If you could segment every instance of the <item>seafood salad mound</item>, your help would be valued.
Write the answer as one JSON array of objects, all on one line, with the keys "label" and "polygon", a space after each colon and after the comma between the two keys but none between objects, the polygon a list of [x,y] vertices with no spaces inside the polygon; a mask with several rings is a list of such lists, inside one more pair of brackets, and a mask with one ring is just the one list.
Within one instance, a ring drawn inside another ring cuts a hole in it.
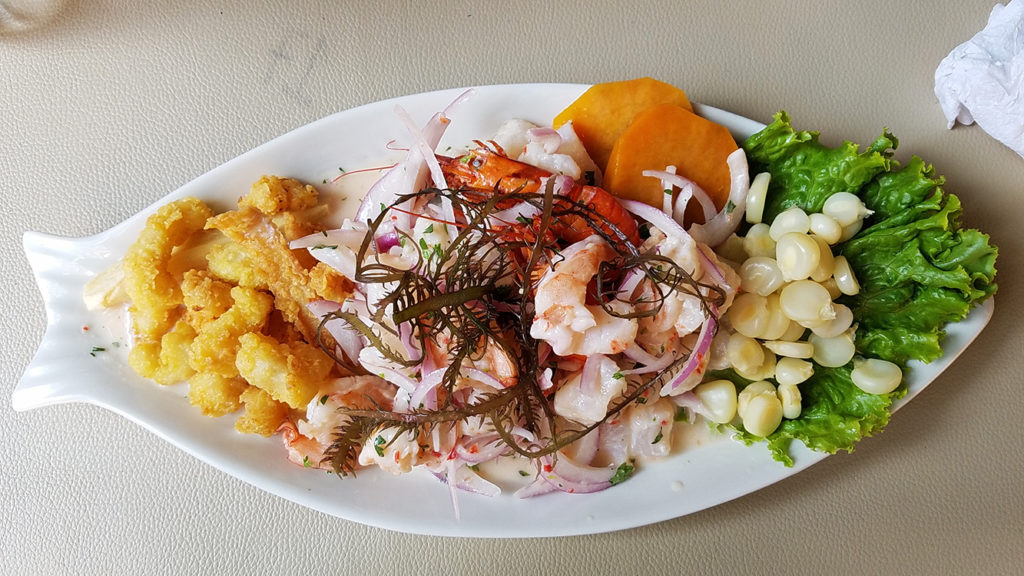
[{"label": "seafood salad mound", "polygon": [[[342,225],[327,225],[329,210],[315,187],[292,179],[264,175],[233,210],[217,214],[193,197],[172,202],[154,214],[124,260],[86,287],[86,301],[95,307],[129,304],[134,329],[129,361],[138,374],[164,384],[187,381],[190,401],[211,417],[243,411],[235,426],[243,432],[280,436],[289,459],[297,465],[348,475],[368,466],[399,474],[422,468],[456,489],[496,496],[511,470],[518,497],[599,491],[624,481],[645,461],[672,454],[675,428],[701,421],[750,443],[765,440],[775,459],[791,465],[786,446],[794,439],[825,453],[846,449],[885,426],[892,401],[906,392],[902,374],[909,360],[934,360],[945,323],[962,319],[971,306],[994,293],[995,251],[984,234],[959,228],[959,203],[917,158],[901,170],[890,157],[896,142],[888,133],[864,152],[850,144],[833,150],[818,144],[816,134],[793,131],[785,114],[739,147],[725,129],[695,115],[682,91],[648,79],[594,86],[546,127],[516,118],[456,154],[438,154],[438,145],[467,94],[419,127],[399,108],[409,133],[404,160],[384,170]],[[880,266],[870,255],[897,248],[902,268]],[[621,104],[640,82],[649,101]]]}]

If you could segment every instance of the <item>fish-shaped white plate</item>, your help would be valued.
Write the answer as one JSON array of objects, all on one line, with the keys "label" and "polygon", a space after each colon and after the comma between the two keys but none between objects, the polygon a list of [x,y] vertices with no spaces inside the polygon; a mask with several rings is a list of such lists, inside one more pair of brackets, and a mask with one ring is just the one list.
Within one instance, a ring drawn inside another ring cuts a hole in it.
[{"label": "fish-shaped white plate", "polygon": [[[407,139],[406,129],[393,110],[400,104],[420,125],[464,91],[459,89],[408,96],[343,111],[290,132],[204,174],[137,215],[103,233],[84,239],[67,239],[30,232],[24,235],[24,248],[41,291],[47,313],[47,327],[41,346],[13,393],[12,404],[17,411],[70,402],[83,402],[102,406],[136,422],[189,453],[224,472],[291,501],[351,521],[411,533],[474,537],[537,537],[597,533],[640,526],[692,513],[752,492],[794,474],[825,458],[794,441],[791,451],[796,464],[789,469],[772,460],[764,446],[748,447],[723,435],[712,436],[662,461],[646,463],[627,481],[603,492],[580,495],[555,493],[519,500],[507,492],[494,498],[460,492],[456,517],[448,487],[428,473],[394,476],[376,469],[359,471],[357,478],[343,478],[288,463],[279,437],[265,438],[235,432],[233,416],[211,419],[189,404],[185,384],[163,387],[137,376],[127,364],[127,322],[124,310],[87,311],[82,298],[84,284],[122,257],[152,212],[170,200],[192,195],[208,202],[216,210],[227,210],[264,173],[293,177],[315,184],[332,181],[340,170],[380,165],[400,158],[400,152],[387,149],[388,141]],[[588,87],[583,85],[531,84],[481,87],[452,114],[452,123],[438,150],[451,146],[461,147],[495,132],[502,120],[521,117],[544,125]],[[895,405],[902,406],[930,383],[963,352],[990,320],[994,306],[991,298],[961,322],[949,326],[943,345],[945,356],[928,365],[916,364],[908,376],[909,393]],[[696,112],[728,127],[739,141],[762,128],[763,124],[711,107],[695,105]]]}]

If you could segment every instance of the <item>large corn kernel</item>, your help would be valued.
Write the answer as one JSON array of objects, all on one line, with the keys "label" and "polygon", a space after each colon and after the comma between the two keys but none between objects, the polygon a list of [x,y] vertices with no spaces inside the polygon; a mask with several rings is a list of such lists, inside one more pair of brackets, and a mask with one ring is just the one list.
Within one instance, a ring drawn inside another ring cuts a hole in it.
[{"label": "large corn kernel", "polygon": [[852,325],[854,317],[851,309],[842,304],[832,303],[836,313],[835,318],[826,322],[809,326],[813,333],[820,337],[827,338],[836,337],[847,331]]},{"label": "large corn kernel", "polygon": [[756,396],[761,395],[776,395],[776,387],[766,380],[759,380],[748,384],[743,390],[739,392],[737,400],[737,412],[742,419],[748,407],[750,400]]},{"label": "large corn kernel", "polygon": [[873,212],[867,210],[860,198],[853,194],[848,192],[839,192],[830,196],[825,202],[822,209],[822,213],[835,219],[844,228],[849,226],[855,222],[860,221],[866,216]]},{"label": "large corn kernel", "polygon": [[780,293],[780,303],[785,314],[793,321],[812,323],[827,321],[835,318],[835,312],[829,292],[820,284],[809,280],[801,280],[787,284]]},{"label": "large corn kernel", "polygon": [[774,258],[759,256],[746,259],[739,268],[742,289],[747,292],[752,292],[765,297],[780,288],[784,281],[778,262]]},{"label": "large corn kernel", "polygon": [[751,434],[761,437],[766,437],[776,430],[781,423],[783,415],[782,403],[776,394],[761,394],[751,398],[742,419],[744,429]]},{"label": "large corn kernel", "polygon": [[728,310],[728,317],[734,329],[742,335],[752,338],[760,338],[769,321],[769,314],[765,297],[749,292],[743,292],[738,295]]},{"label": "large corn kernel", "polygon": [[902,379],[902,371],[896,364],[884,360],[871,358],[872,359],[859,359],[854,362],[854,368],[851,373],[851,380],[862,390],[871,394],[886,394],[895,390],[899,385]]},{"label": "large corn kernel", "polygon": [[779,294],[775,293],[766,296],[767,321],[761,332],[760,338],[768,340],[774,340],[779,339],[788,332],[792,322],[785,314],[781,306]]},{"label": "large corn kernel", "polygon": [[775,240],[771,238],[769,232],[770,230],[769,225],[762,223],[752,225],[743,240],[743,246],[745,251],[749,257],[761,256],[774,258],[776,253]]},{"label": "large corn kernel", "polygon": [[758,173],[751,182],[747,193],[745,219],[748,223],[755,224],[762,221],[768,187],[771,177],[770,173],[766,172]]},{"label": "large corn kernel", "polygon": [[777,391],[779,399],[781,403],[783,417],[787,419],[794,419],[800,416],[802,409],[802,397],[799,389],[796,384],[780,384]]},{"label": "large corn kernel", "polygon": [[818,243],[805,233],[789,232],[777,239],[776,252],[776,259],[784,280],[789,281],[807,279],[819,265],[821,253]]},{"label": "large corn kernel", "polygon": [[810,226],[810,232],[825,239],[830,245],[838,242],[842,234],[842,227],[833,217],[820,213],[809,214]]},{"label": "large corn kernel", "polygon": [[736,415],[738,401],[735,386],[731,381],[722,379],[703,383],[694,388],[694,393],[709,411],[711,415],[710,420],[716,423],[722,424],[730,422]]},{"label": "large corn kernel", "polygon": [[813,356],[814,348],[812,344],[808,342],[802,342],[773,340],[763,342],[763,346],[777,355],[792,358],[810,358]]},{"label": "large corn kernel", "polygon": [[842,294],[851,295],[859,294],[860,286],[848,261],[845,256],[839,255],[835,260],[833,275],[837,287]]},{"label": "large corn kernel", "polygon": [[822,237],[815,235],[809,236],[817,243],[819,250],[819,259],[817,267],[810,273],[810,278],[817,282],[822,282],[833,276],[834,266],[834,258],[828,242]]},{"label": "large corn kernel", "polygon": [[776,368],[775,378],[779,385],[788,384],[798,384],[803,382],[810,378],[813,374],[813,364],[805,360],[788,357],[783,357],[778,360]]},{"label": "large corn kernel", "polygon": [[770,227],[769,234],[772,239],[777,241],[785,234],[794,232],[800,234],[806,234],[810,228],[810,220],[808,215],[801,208],[794,206],[777,215]]},{"label": "large corn kernel", "polygon": [[812,333],[809,337],[809,341],[814,347],[813,360],[821,366],[830,367],[838,367],[846,365],[853,357],[855,353],[855,348],[852,335],[848,332],[840,336],[829,338],[823,338]]},{"label": "large corn kernel", "polygon": [[744,372],[751,372],[759,368],[764,361],[764,349],[757,341],[740,333],[734,333],[729,339],[726,350],[726,355],[730,363],[737,371]]}]

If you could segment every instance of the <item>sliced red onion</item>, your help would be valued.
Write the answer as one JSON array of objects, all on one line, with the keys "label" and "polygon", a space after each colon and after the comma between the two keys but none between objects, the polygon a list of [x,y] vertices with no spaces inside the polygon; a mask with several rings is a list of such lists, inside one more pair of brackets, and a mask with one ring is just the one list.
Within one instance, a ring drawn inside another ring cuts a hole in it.
[{"label": "sliced red onion", "polygon": [[504,225],[508,225],[516,222],[521,218],[531,220],[537,215],[541,213],[541,209],[529,202],[523,201],[510,208],[496,212],[488,216],[489,223],[493,226]]},{"label": "sliced red onion", "polygon": [[657,357],[650,354],[643,350],[638,344],[634,343],[623,352],[623,355],[633,361],[643,365],[632,369],[619,371],[622,375],[640,374],[644,374],[661,371],[669,366],[676,360],[676,354],[672,351],[668,351]]},{"label": "sliced red onion", "polygon": [[289,249],[311,248],[317,246],[332,246],[343,245],[349,247],[358,247],[362,242],[366,236],[367,230],[365,225],[350,229],[338,229],[321,232],[317,232],[294,240],[289,243]]},{"label": "sliced red onion", "polygon": [[[366,344],[362,334],[341,318],[336,318],[326,321],[324,327],[335,340],[348,360],[354,364],[358,363],[359,353]],[[335,302],[326,300],[318,300],[309,303],[306,308],[316,317],[322,320],[327,315],[341,310],[342,306]]]},{"label": "sliced red onion", "polygon": [[580,379],[580,390],[583,395],[587,397],[598,396],[601,392],[601,365],[605,359],[605,355],[601,354],[593,354],[588,356],[584,364]]},{"label": "sliced red onion", "polygon": [[694,241],[689,233],[677,222],[658,209],[639,201],[619,199],[620,204],[628,211],[652,224],[667,235],[674,236],[685,245]]},{"label": "sliced red onion", "polygon": [[640,268],[632,268],[627,274],[620,284],[618,291],[618,293],[627,299],[631,299],[633,293],[642,280],[645,278],[645,274]]},{"label": "sliced red onion", "polygon": [[530,129],[526,132],[526,136],[530,141],[539,143],[543,146],[545,154],[554,154],[562,144],[562,137],[555,129],[548,127],[538,127]]},{"label": "sliced red onion", "polygon": [[[424,159],[435,188],[442,189],[447,188],[447,183],[435,153],[438,142],[429,143],[424,135],[417,127],[412,119],[402,107],[396,105],[396,113],[405,124],[407,129],[413,138],[414,145]],[[444,221],[448,236],[453,239],[459,233],[453,224],[455,217],[451,199],[446,196],[440,196],[442,212],[441,216]],[[445,117],[444,121],[449,122]]]},{"label": "sliced red onion", "polygon": [[[418,385],[417,381],[383,358],[377,357],[360,352],[359,357],[359,363],[368,371],[372,374],[380,376],[385,380],[410,392],[415,391]],[[364,353],[368,349],[364,348]]]},{"label": "sliced red onion", "polygon": [[[419,190],[428,170],[425,157],[416,146],[412,146],[404,159],[389,170],[370,188],[356,212],[355,220],[362,222],[375,219],[381,212],[381,205],[389,206],[401,195],[414,193]],[[467,90],[454,99],[443,111],[433,116],[421,131],[423,139],[431,149],[436,148],[449,124],[448,115],[460,104],[470,97],[475,91]],[[409,229],[409,218],[400,213],[395,217],[399,219],[399,229]]]},{"label": "sliced red onion", "polygon": [[747,160],[743,149],[739,148],[727,157],[727,162],[730,172],[730,190],[729,199],[722,211],[702,225],[694,225],[689,229],[694,238],[712,247],[717,246],[726,240],[738,227],[744,216],[747,195],[749,188],[749,177]]},{"label": "sliced red onion", "polygon": [[688,417],[688,421],[691,425],[696,420],[695,416],[700,415],[706,418],[710,421],[713,421],[713,414],[691,390],[675,396],[671,396],[671,401],[678,406],[687,409]]},{"label": "sliced red onion", "polygon": [[473,464],[478,464],[490,461],[509,452],[510,447],[502,442],[500,437],[497,433],[471,438],[467,438],[455,444],[455,451],[459,458],[468,463]]},{"label": "sliced red onion", "polygon": [[557,460],[547,457],[541,457],[542,470],[539,476],[552,485],[557,489],[569,493],[590,493],[604,490],[611,486],[610,480],[617,471],[613,468],[601,468],[579,465],[575,463],[567,456],[559,453]]},{"label": "sliced red onion", "polygon": [[429,396],[436,391],[437,387],[442,381],[447,368],[439,368],[431,372],[425,374],[416,385],[412,392],[410,400],[410,406],[417,407],[423,405],[429,409],[434,408],[429,405],[431,399]]},{"label": "sliced red onion", "polygon": [[468,378],[497,390],[503,389],[505,387],[499,379],[488,373],[476,368],[464,367],[459,371]]},{"label": "sliced red onion", "polygon": [[699,368],[706,364],[708,351],[717,328],[717,322],[715,317],[712,315],[707,317],[698,336],[698,342],[691,351],[683,367],[667,386],[662,387],[661,395],[666,396],[687,391],[697,384],[700,380],[692,382],[693,386],[688,386],[687,379]]},{"label": "sliced red onion", "polygon": [[[692,197],[699,202],[704,214],[705,221],[709,221],[716,215],[717,211],[713,201],[707,193],[693,181],[681,175],[675,173],[674,166],[669,166],[674,170],[670,171],[644,170],[641,175],[661,179],[665,188],[677,187],[687,195],[686,202]],[[677,216],[676,211],[666,209],[665,212],[670,213],[679,223],[683,222],[682,218]]]},{"label": "sliced red onion", "polygon": [[531,483],[517,490],[514,494],[515,497],[522,499],[528,498],[550,493],[557,490],[556,486],[538,475]]},{"label": "sliced red onion", "polygon": [[541,374],[541,376],[538,380],[538,385],[541,390],[544,391],[548,390],[554,387],[553,377],[553,373],[551,368],[546,368]]},{"label": "sliced red onion", "polygon": [[[485,479],[466,466],[461,466],[452,471],[447,471],[444,473],[434,472],[435,477],[449,485],[466,492],[492,497],[499,495],[502,491],[498,486]],[[453,500],[453,505],[457,508],[457,503]]]},{"label": "sliced red onion", "polygon": [[592,462],[597,453],[600,443],[600,427],[593,430],[572,444],[573,454],[573,460],[588,464]]},{"label": "sliced red onion", "polygon": [[392,248],[400,246],[401,239],[399,233],[392,231],[381,235],[376,238],[377,248],[379,252],[389,252]]}]

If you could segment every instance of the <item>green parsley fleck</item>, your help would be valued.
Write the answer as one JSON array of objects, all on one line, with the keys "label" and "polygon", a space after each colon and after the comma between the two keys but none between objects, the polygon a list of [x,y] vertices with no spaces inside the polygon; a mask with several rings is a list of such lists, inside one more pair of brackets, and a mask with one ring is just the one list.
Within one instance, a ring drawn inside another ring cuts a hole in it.
[{"label": "green parsley fleck", "polygon": [[425,252],[429,250],[429,246],[425,240],[425,239],[421,238],[419,241],[419,245],[421,249]]},{"label": "green parsley fleck", "polygon": [[524,225],[529,225],[531,224],[531,220],[522,215],[518,215],[516,218],[516,221]]},{"label": "green parsley fleck", "polygon": [[640,404],[640,405],[648,403],[647,402],[647,398],[644,396],[640,396],[635,400],[636,404]]},{"label": "green parsley fleck", "polygon": [[96,357],[97,353],[106,351],[105,347],[94,346],[90,352],[90,356]]},{"label": "green parsley fleck", "polygon": [[612,375],[613,379],[622,379],[624,376],[621,371],[617,371]]},{"label": "green parsley fleck", "polygon": [[378,456],[383,457],[383,451],[386,441],[383,436],[379,435],[375,438],[374,445],[374,449]]},{"label": "green parsley fleck", "polygon": [[682,407],[677,407],[674,416],[674,422],[683,422],[688,420],[687,410]]},{"label": "green parsley fleck", "polygon": [[424,229],[424,233],[428,234],[434,232],[434,227],[433,223],[431,223]]},{"label": "green parsley fleck", "polygon": [[312,466],[312,463],[308,457],[309,456],[303,456],[303,460],[302,462],[304,467],[308,468]]},{"label": "green parsley fleck", "polygon": [[727,214],[731,214],[735,209],[736,205],[732,200],[728,201],[726,205],[725,210]]},{"label": "green parsley fleck", "polygon": [[616,485],[628,479],[634,471],[635,467],[629,463],[623,462],[616,470],[615,474],[609,480],[612,485]]},{"label": "green parsley fleck", "polygon": [[333,249],[331,250],[337,249],[338,245],[334,245],[316,244],[318,245],[314,245],[311,249],[315,250],[322,249]]},{"label": "green parsley fleck", "polygon": [[664,189],[663,191],[665,195],[667,195],[671,196],[673,192],[671,189]]},{"label": "green parsley fleck", "polygon": [[328,395],[324,394],[326,395],[321,396],[320,400],[319,401],[321,405],[327,404],[326,403],[328,399]]},{"label": "green parsley fleck", "polygon": [[660,442],[663,438],[663,433],[661,428],[659,428],[659,431],[651,443],[652,444],[656,444]]},{"label": "green parsley fleck", "polygon": [[530,472],[523,470],[519,470],[518,472],[520,476],[525,477],[526,477],[530,476]]}]

